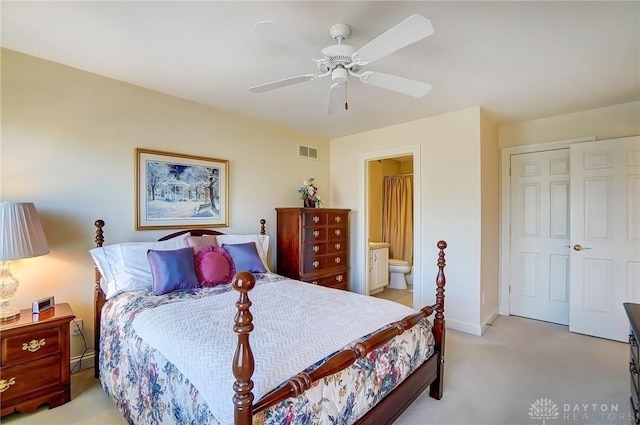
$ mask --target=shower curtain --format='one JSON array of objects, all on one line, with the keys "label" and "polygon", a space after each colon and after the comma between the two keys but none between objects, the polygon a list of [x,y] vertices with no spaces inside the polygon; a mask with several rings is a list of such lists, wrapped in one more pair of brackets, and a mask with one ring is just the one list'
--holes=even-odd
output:
[{"label": "shower curtain", "polygon": [[413,265],[413,187],[411,174],[402,176],[388,176],[384,178],[383,213],[383,241],[390,243],[390,258],[399,259],[406,261]]}]

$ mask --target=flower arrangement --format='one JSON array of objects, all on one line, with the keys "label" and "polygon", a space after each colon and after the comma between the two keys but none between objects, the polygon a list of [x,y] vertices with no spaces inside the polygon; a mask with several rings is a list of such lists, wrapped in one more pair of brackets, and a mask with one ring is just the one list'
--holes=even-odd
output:
[{"label": "flower arrangement", "polygon": [[303,186],[298,189],[298,193],[300,194],[300,199],[304,200],[304,207],[319,207],[323,202],[318,194],[318,190],[314,183],[315,179],[311,177],[307,180],[303,180]]}]

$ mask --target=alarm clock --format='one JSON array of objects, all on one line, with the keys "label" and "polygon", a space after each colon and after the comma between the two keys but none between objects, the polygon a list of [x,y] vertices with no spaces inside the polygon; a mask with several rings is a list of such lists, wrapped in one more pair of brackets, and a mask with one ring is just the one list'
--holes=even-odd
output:
[{"label": "alarm clock", "polygon": [[34,314],[38,314],[54,307],[55,304],[53,295],[50,297],[41,299],[32,303],[32,313]]}]

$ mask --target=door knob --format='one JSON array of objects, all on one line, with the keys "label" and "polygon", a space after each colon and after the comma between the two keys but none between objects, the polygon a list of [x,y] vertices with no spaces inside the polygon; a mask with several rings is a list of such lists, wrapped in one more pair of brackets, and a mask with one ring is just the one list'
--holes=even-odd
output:
[{"label": "door knob", "polygon": [[576,251],[580,251],[590,249],[592,248],[587,247],[583,247],[583,246],[579,244],[575,244],[573,247],[574,250]]}]

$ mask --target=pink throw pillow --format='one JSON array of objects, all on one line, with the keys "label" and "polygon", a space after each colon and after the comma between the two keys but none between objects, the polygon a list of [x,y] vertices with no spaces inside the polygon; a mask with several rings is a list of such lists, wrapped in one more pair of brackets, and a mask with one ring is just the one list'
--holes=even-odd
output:
[{"label": "pink throw pillow", "polygon": [[208,246],[212,246],[214,247],[218,246],[216,236],[212,235],[204,235],[200,236],[187,236],[187,244],[192,248],[195,255],[203,248]]},{"label": "pink throw pillow", "polygon": [[195,267],[199,282],[203,287],[207,287],[230,283],[236,271],[234,263],[228,252],[223,248],[215,246],[206,246],[197,252],[195,259]]}]

